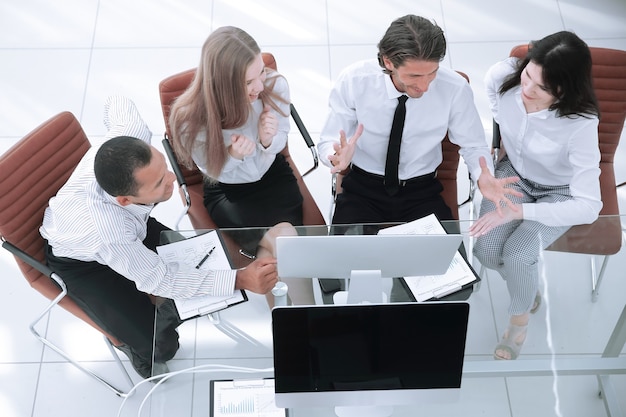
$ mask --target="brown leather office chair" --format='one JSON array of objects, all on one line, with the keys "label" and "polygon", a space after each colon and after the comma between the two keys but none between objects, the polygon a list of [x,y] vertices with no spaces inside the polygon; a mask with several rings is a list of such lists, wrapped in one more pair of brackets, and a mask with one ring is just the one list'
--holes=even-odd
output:
[{"label": "brown leather office chair", "polygon": [[119,341],[109,335],[90,319],[66,293],[65,285],[60,277],[46,266],[44,256],[44,241],[39,232],[45,210],[49,201],[67,180],[80,160],[91,146],[77,119],[70,112],[63,112],[45,122],[27,135],[0,157],[0,170],[3,174],[0,180],[0,235],[2,246],[14,255],[21,272],[32,287],[51,301],[30,325],[30,330],[40,341],[92,377],[120,396],[125,397],[127,394],[84,367],[73,359],[65,352],[38,332],[35,327],[57,304],[102,333],[113,356],[132,387],[133,383],[111,344],[120,345]]},{"label": "brown leather office chair", "polygon": [[[614,157],[621,135],[626,115],[626,51],[594,47],[590,47],[592,59],[592,76],[594,88],[600,106],[599,145],[601,153],[600,170],[601,168],[600,183],[603,206],[600,215],[618,215],[619,211],[614,170]],[[596,274],[595,257],[591,257],[592,300],[596,301],[600,284],[610,255],[617,253],[621,248],[623,236],[620,218],[600,218],[592,224],[574,226],[547,248],[547,250],[603,256],[602,266]],[[529,45],[518,45],[511,50],[510,56],[524,58],[528,52]],[[494,146],[499,147],[500,139],[498,129],[494,129]]]},{"label": "brown leather office chair", "polygon": [[[165,138],[163,144],[179,182],[181,197],[185,206],[185,210],[182,215],[187,214],[192,224],[195,229],[213,229],[217,227],[207,211],[203,203],[203,175],[197,168],[189,169],[179,165],[172,149],[170,141],[173,140],[169,126],[169,117],[171,105],[176,98],[186,90],[195,75],[195,68],[171,76],[161,81],[159,88],[160,97],[166,128]],[[294,106],[290,104],[291,115],[313,157],[313,167],[301,175],[289,152],[288,144],[281,152],[290,165],[297,180],[300,191],[303,197],[303,224],[308,225],[326,225],[325,221],[319,209],[305,183],[303,177],[313,170],[318,167],[318,158],[314,143],[311,139]],[[275,58],[271,53],[262,53],[263,59],[266,67],[277,70]],[[231,259],[235,267],[245,264],[250,261],[242,257],[241,259]],[[238,251],[231,251],[232,254]]]},{"label": "brown leather office chair", "polygon": [[[437,177],[443,186],[442,197],[452,212],[453,220],[459,220],[459,214],[457,172],[460,159],[459,150],[459,146],[450,142],[447,134],[442,141],[442,150],[443,158],[442,162],[437,169]],[[343,177],[349,170],[345,170],[343,173],[333,174],[331,190],[333,203],[330,212],[330,220],[332,217],[335,198],[341,191],[341,182]],[[461,75],[469,82],[469,78],[464,72],[456,71]]]}]

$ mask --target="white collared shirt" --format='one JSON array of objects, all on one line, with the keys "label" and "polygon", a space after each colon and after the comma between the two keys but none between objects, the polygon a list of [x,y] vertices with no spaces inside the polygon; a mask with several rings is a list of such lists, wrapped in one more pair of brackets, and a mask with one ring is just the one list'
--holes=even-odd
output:
[{"label": "white collared shirt", "polygon": [[497,92],[506,77],[515,71],[518,58],[509,58],[490,67],[485,79],[485,83],[494,119],[499,123],[503,146],[511,163],[521,177],[539,184],[554,186],[568,184],[573,200],[555,203],[545,203],[523,204],[524,219],[536,220],[551,226],[569,225],[591,223],[596,219],[602,206],[599,181],[600,170],[599,166],[600,154],[598,143],[598,118],[594,116],[584,117],[579,116],[559,117],[555,111],[546,109],[532,113],[527,113],[521,98],[521,87],[518,86],[501,95]]},{"label": "white collared shirt", "polygon": [[[465,79],[455,72],[445,67],[440,67],[427,92],[421,98],[409,98],[406,103],[406,116],[402,139],[399,166],[399,178],[403,180],[430,173],[436,170],[442,161],[441,141],[448,131],[450,140],[461,147],[461,154],[474,180],[480,176],[479,157],[484,156],[492,172],[490,152],[485,139],[485,133],[473,100],[471,88]],[[330,167],[328,156],[334,154],[333,143],[339,143],[339,131],[344,130],[348,139],[353,135],[359,123],[363,124],[364,130],[358,141],[352,163],[371,173],[384,175],[387,149],[393,117],[401,93],[397,91],[389,75],[383,73],[377,60],[368,60],[355,63],[343,70],[330,93],[329,102],[329,114],[322,130],[318,149],[322,162]]]},{"label": "white collared shirt", "polygon": [[[92,147],[83,158],[67,182],[50,201],[50,205],[45,211],[41,234],[49,242],[55,256],[107,265],[115,271],[134,282],[139,290],[147,293],[170,298],[185,298],[200,294],[226,295],[234,292],[236,270],[210,271],[195,269],[194,265],[186,265],[174,262],[165,263],[157,254],[143,245],[147,230],[147,219],[154,205],[134,205],[122,206],[96,183],[93,165],[97,147]],[[114,126],[108,133],[106,139],[124,135],[137,137],[149,143],[152,134],[142,122],[138,125]]]}]

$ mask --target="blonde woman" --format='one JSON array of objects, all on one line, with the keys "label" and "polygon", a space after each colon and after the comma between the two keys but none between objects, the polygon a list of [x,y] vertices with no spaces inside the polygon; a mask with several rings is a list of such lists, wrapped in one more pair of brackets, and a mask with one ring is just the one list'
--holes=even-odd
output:
[{"label": "blonde woman", "polygon": [[302,197],[293,172],[281,152],[286,145],[289,128],[289,88],[285,78],[273,70],[265,68],[260,49],[255,40],[242,29],[228,26],[219,28],[208,37],[203,46],[199,65],[194,79],[189,87],[173,104],[169,121],[173,136],[173,145],[181,163],[191,167],[194,162],[205,175],[204,204],[212,218],[220,228],[257,227],[276,227],[265,234],[253,234],[244,230],[235,237],[246,251],[257,256],[274,256],[273,240],[276,235],[296,233],[290,225],[302,225]]}]

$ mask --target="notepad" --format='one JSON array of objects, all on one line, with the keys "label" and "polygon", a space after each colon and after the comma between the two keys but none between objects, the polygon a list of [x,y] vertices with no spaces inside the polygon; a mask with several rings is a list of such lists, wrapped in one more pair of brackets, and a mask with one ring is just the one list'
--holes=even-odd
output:
[{"label": "notepad", "polygon": [[[480,279],[478,277],[462,255],[457,251],[453,258],[449,268],[444,275],[418,276],[411,276],[403,278],[406,284],[416,301],[425,301],[431,299],[437,299],[461,290],[466,286]],[[414,221],[380,230],[378,234],[445,234],[447,233],[435,215],[432,214]]]},{"label": "notepad", "polygon": [[[167,262],[177,262],[203,270],[224,270],[231,269],[231,263],[217,231],[212,231],[187,239],[157,247],[157,253]],[[235,290],[232,295],[222,296],[203,295],[184,299],[174,299],[179,316],[183,320],[212,313],[246,301],[247,297],[244,290]]]}]

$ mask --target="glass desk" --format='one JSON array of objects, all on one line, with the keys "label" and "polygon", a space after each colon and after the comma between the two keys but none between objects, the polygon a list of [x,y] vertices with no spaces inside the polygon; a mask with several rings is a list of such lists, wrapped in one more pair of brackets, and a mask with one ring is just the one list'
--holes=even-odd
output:
[{"label": "glass desk", "polygon": [[[250,264],[256,255],[254,251],[255,243],[270,229],[266,228],[240,228],[238,229],[220,229],[219,234],[233,268],[243,268]],[[399,225],[392,223],[385,224],[358,224],[343,226],[302,226],[294,227],[292,232],[300,236],[359,235],[377,235],[381,230]],[[332,304],[334,292],[346,290],[347,280],[343,279],[325,279],[318,277],[313,286],[316,304]],[[385,281],[386,286],[385,291],[390,302],[407,302],[416,301],[402,280],[393,278]],[[209,232],[208,230],[196,230],[192,231],[179,231],[163,232],[162,239],[164,243],[180,241]],[[459,300],[467,300],[473,290],[473,286],[467,286],[461,290],[439,299],[446,301]],[[459,222],[452,222],[448,221],[442,223],[444,233],[459,233]],[[465,243],[461,243],[459,252],[469,265]],[[294,300],[293,304],[303,304]],[[299,282],[291,280],[292,284]]]},{"label": "glass desk", "polygon": [[[615,394],[626,392],[626,358],[624,351],[626,336],[626,282],[623,271],[626,264],[626,250],[622,244],[621,218],[615,216],[602,218],[593,226],[604,230],[603,251],[616,252],[608,257],[609,262],[596,271],[590,259],[602,259],[580,253],[594,249],[589,226],[558,241],[541,254],[541,287],[543,303],[539,311],[531,317],[526,341],[518,359],[513,361],[497,361],[493,359],[493,350],[508,322],[507,310],[509,299],[505,282],[496,272],[483,269],[476,259],[471,259],[474,270],[480,273],[482,280],[468,291],[453,294],[452,299],[468,300],[470,312],[460,400],[450,404],[426,404],[419,408],[396,406],[393,416],[482,415],[486,416],[555,415],[571,416],[608,415],[616,417],[626,410],[626,399]],[[271,314],[264,296],[248,292],[249,302],[221,311],[218,317],[202,317],[187,321],[179,327],[181,348],[169,365],[171,372],[181,371],[157,385],[145,384],[139,390],[139,395],[147,395],[142,415],[159,416],[209,416],[209,380],[272,377]],[[470,222],[444,222],[447,230],[459,230],[464,238],[464,248],[470,254],[473,243],[466,232]],[[290,411],[290,416],[334,416],[333,408],[303,408]],[[240,254],[238,245],[227,243],[228,250],[234,258],[234,267],[244,266],[252,260]],[[358,234],[374,234],[381,225],[354,225],[346,232]],[[315,235],[334,232],[325,226],[299,228],[299,234]],[[403,301],[410,297],[403,286],[391,284],[394,291],[390,301]],[[603,274],[602,286],[590,282],[589,276]],[[617,226],[617,246],[609,237]],[[137,415],[137,410],[124,410],[123,415]],[[177,236],[188,237],[197,232],[180,232]],[[317,288],[324,303],[329,299]]]}]

